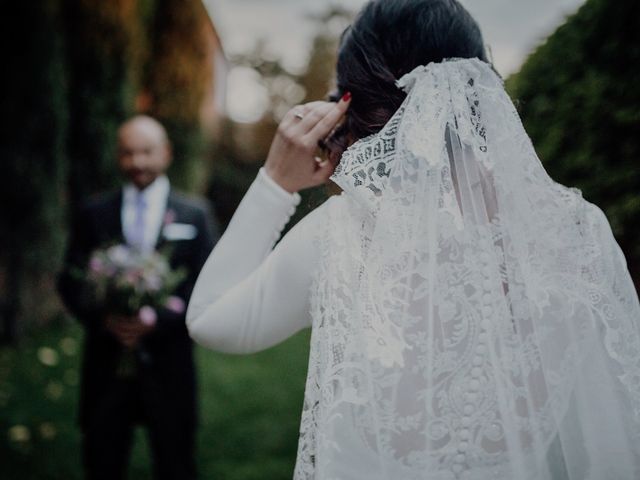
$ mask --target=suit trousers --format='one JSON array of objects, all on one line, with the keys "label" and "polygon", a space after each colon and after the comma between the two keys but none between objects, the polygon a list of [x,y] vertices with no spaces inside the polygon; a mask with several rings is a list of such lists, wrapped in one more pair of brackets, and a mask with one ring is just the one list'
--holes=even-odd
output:
[{"label": "suit trousers", "polygon": [[182,417],[163,400],[163,391],[155,378],[141,375],[130,379],[111,379],[112,385],[104,389],[105,395],[98,400],[89,413],[82,432],[83,460],[86,480],[123,480],[127,478],[127,471],[132,443],[133,431],[136,425],[143,425],[147,431],[152,454],[153,476],[154,480],[192,480],[196,478],[196,472],[194,455],[195,439],[195,423]]}]

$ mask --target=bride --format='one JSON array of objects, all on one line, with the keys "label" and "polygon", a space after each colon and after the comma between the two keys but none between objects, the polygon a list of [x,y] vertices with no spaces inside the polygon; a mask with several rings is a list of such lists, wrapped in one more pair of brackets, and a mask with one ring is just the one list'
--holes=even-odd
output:
[{"label": "bride", "polygon": [[[295,479],[354,480],[425,479],[524,480],[628,480],[640,478],[640,307],[622,255],[603,212],[580,197],[580,192],[555,183],[544,170],[497,75],[488,64],[478,26],[456,0],[372,0],[342,36],[337,63],[337,91],[333,102],[314,102],[291,109],[281,123],[265,163],[203,269],[192,296],[187,319],[192,338],[203,345],[223,352],[248,353],[268,348],[304,328],[312,327],[311,347],[295,474]],[[300,199],[297,191],[323,183],[330,178],[343,190],[301,221],[273,248]],[[324,161],[316,157],[318,142],[328,151]]]}]

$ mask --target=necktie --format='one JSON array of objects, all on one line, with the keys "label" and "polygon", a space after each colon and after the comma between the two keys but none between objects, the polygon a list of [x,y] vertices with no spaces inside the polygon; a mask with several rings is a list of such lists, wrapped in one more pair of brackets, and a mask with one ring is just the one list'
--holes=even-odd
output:
[{"label": "necktie", "polygon": [[137,192],[135,203],[135,216],[132,231],[131,242],[132,246],[141,250],[144,248],[145,224],[146,200],[141,192]]}]

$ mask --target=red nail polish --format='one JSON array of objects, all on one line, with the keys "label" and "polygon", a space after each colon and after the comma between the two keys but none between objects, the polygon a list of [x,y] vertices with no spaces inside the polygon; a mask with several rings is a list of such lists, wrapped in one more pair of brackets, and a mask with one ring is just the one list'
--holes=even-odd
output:
[{"label": "red nail polish", "polygon": [[345,102],[348,102],[351,98],[351,94],[350,92],[346,92],[342,97],[341,100]]}]

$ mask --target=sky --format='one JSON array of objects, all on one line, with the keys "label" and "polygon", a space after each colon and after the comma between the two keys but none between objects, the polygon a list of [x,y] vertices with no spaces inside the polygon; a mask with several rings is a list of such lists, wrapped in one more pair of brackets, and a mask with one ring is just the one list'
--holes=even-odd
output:
[{"label": "sky", "polygon": [[[306,18],[306,14],[324,10],[329,6],[337,4],[357,10],[366,0],[342,0],[338,2],[331,0],[204,0],[228,55],[250,51],[259,39],[265,42],[268,54],[281,59],[284,66],[293,71],[302,69],[306,63],[311,41],[315,32],[313,24]],[[585,0],[459,0],[479,22],[497,70],[505,77],[517,71],[529,53],[583,4]],[[250,72],[241,69],[230,72],[227,96],[227,109],[230,116],[239,121],[254,121],[259,117],[265,104],[265,95]]]}]

